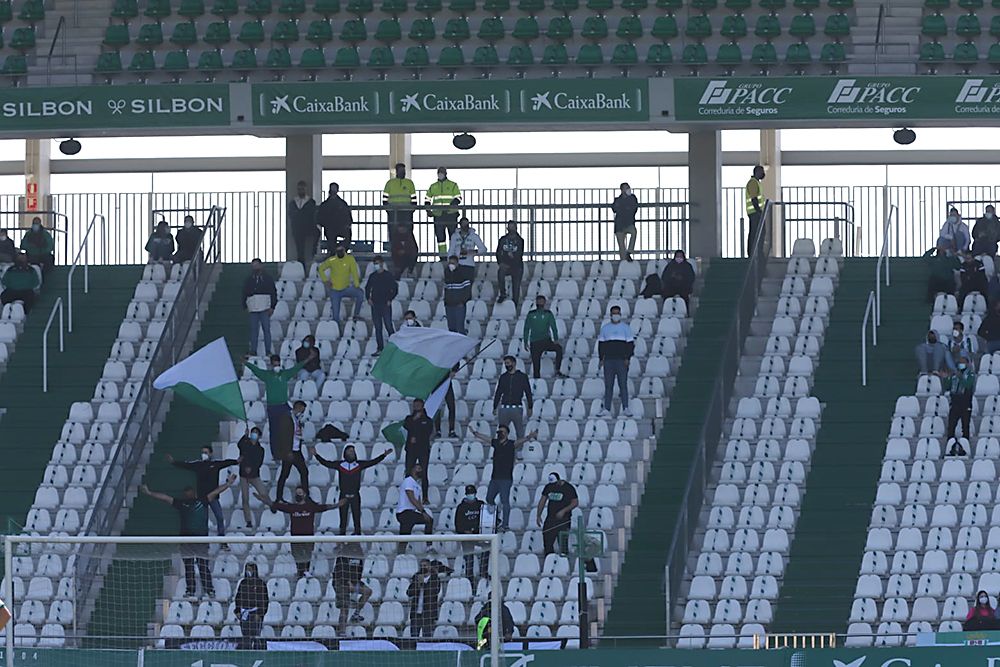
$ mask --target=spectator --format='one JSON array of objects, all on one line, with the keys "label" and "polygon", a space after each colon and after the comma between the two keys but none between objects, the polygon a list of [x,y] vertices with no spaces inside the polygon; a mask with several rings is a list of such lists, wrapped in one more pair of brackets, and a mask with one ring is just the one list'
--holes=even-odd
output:
[{"label": "spectator", "polygon": [[413,212],[417,202],[416,191],[412,180],[406,177],[406,166],[402,163],[397,163],[394,168],[395,176],[386,182],[383,192],[383,204],[387,210],[388,237],[391,243],[393,236],[393,230],[397,229],[399,225],[405,226],[408,231],[412,231],[413,223]]},{"label": "spectator", "polygon": [[695,280],[695,273],[693,268],[687,260],[683,250],[676,250],[674,254],[673,261],[667,264],[662,273],[661,281],[662,295],[665,299],[680,296],[684,301],[689,306],[689,299]]},{"label": "spectator", "polygon": [[318,227],[323,229],[328,251],[333,248],[339,243],[343,243],[345,247],[350,246],[352,239],[352,229],[353,220],[351,208],[344,199],[339,196],[339,185],[331,182],[327,199],[315,208],[315,220]]},{"label": "spectator", "polygon": [[987,205],[983,216],[978,218],[972,230],[972,236],[973,240],[972,251],[974,255],[986,254],[992,256],[996,256],[1000,237],[1000,220],[997,219],[994,205]]},{"label": "spectator", "polygon": [[304,366],[304,362],[287,369],[281,369],[281,358],[277,355],[270,355],[271,370],[260,368],[248,362],[245,366],[264,383],[266,407],[269,427],[270,446],[272,457],[275,461],[283,461],[283,453],[292,440],[293,432],[288,401],[288,384]]},{"label": "spectator", "polygon": [[604,369],[604,377],[605,387],[603,416],[608,417],[611,413],[614,382],[617,381],[621,405],[625,416],[631,417],[632,413],[629,405],[628,382],[628,370],[630,359],[634,350],[634,337],[630,326],[622,320],[620,306],[612,306],[610,310],[611,322],[602,325],[598,339],[598,351],[600,364]]},{"label": "spectator", "polygon": [[[571,512],[579,505],[577,493],[573,485],[560,477],[558,473],[553,472],[548,475],[548,482],[544,488],[536,510],[536,524],[542,528],[543,547],[545,555],[555,552],[555,543],[560,540],[560,535],[568,531],[570,527]],[[544,522],[542,522],[542,513],[547,508]]]},{"label": "spectator", "polygon": [[295,354],[296,363],[303,364],[296,377],[299,381],[313,380],[317,387],[321,387],[326,378],[326,374],[322,369],[319,349],[316,345],[315,337],[311,334],[304,337],[300,347],[296,349]]},{"label": "spectator", "polygon": [[35,302],[36,294],[41,284],[38,273],[35,268],[29,265],[26,255],[22,253],[17,253],[14,258],[14,265],[6,270],[0,279],[4,290],[0,295],[0,302],[4,305],[18,301],[22,302],[25,314],[30,312]]},{"label": "spectator", "polygon": [[467,302],[471,299],[472,289],[472,271],[469,267],[460,265],[458,257],[453,254],[448,260],[448,264],[444,279],[444,297],[445,309],[449,331],[465,334],[466,330]]},{"label": "spectator", "polygon": [[[193,486],[184,487],[182,498],[175,498],[165,494],[152,491],[144,484],[139,488],[142,494],[170,505],[178,511],[180,526],[179,534],[183,537],[204,537],[208,535],[208,506],[236,481],[236,476],[231,474],[225,483],[204,496],[198,496]],[[208,543],[181,544],[181,555],[184,566],[186,586],[186,597],[196,598],[196,568],[203,596],[214,597],[214,590],[208,558]]]},{"label": "spectator", "polygon": [[[761,182],[765,177],[765,171],[762,165],[755,165],[752,171],[752,175],[745,187],[745,207],[748,220],[748,234],[746,242],[746,251],[748,258],[753,255],[759,233],[762,229],[762,217],[766,200],[763,195]],[[761,252],[763,248],[763,242],[757,248],[757,252]]]},{"label": "spectator", "polygon": [[[475,485],[469,483],[465,488],[465,495],[456,508],[454,517],[455,527],[455,532],[460,535],[477,535],[481,534],[482,509],[485,503],[477,498]],[[464,562],[464,574],[471,581],[475,581],[475,556],[477,549],[479,552],[479,578],[488,579],[488,567],[489,553],[474,542],[462,542],[462,547]]]},{"label": "spectator", "polygon": [[[433,534],[433,517],[426,511],[423,501],[424,495],[421,487],[427,484],[421,481],[424,476],[423,469],[419,463],[407,468],[409,472],[399,487],[399,497],[396,510],[396,518],[400,525],[400,535],[410,535],[415,525],[425,525],[425,534]],[[398,553],[404,553],[406,548],[406,542],[400,542],[397,549]]]},{"label": "spectator", "polygon": [[[489,646],[492,629],[490,615],[491,611],[491,594],[487,590],[486,601],[475,618],[477,633],[477,650],[484,650]],[[506,603],[501,602],[501,638],[503,642],[512,642],[515,625],[512,614]]]},{"label": "spectator", "polygon": [[978,339],[975,334],[966,336],[964,332],[964,324],[960,321],[956,321],[953,326],[952,339],[949,344],[949,348],[953,359],[958,359],[963,356],[970,360],[974,360],[978,358],[979,352],[979,344]]},{"label": "spectator", "polygon": [[247,431],[237,444],[239,451],[241,494],[242,506],[245,522],[248,527],[255,528],[257,523],[254,519],[250,509],[249,499],[250,495],[249,490],[251,485],[258,495],[267,498],[269,491],[260,478],[260,472],[264,459],[264,450],[260,443],[262,435],[261,429],[255,426]]},{"label": "spectator", "polygon": [[[315,515],[344,505],[346,501],[342,500],[335,505],[317,503],[308,497],[307,487],[301,484],[295,488],[295,503],[286,503],[282,501],[269,502],[268,498],[259,496],[258,499],[269,505],[272,511],[280,511],[290,515],[290,534],[297,537],[301,536],[310,537],[315,536]],[[292,542],[291,547],[291,553],[296,565],[298,579],[310,575],[310,567],[314,546],[314,542]]]},{"label": "spectator", "polygon": [[429,213],[434,223],[435,236],[437,241],[438,253],[442,261],[446,261],[448,253],[448,241],[452,238],[455,232],[459,213],[458,209],[451,207],[458,206],[461,202],[461,193],[457,184],[447,178],[447,171],[445,167],[439,167],[437,171],[437,181],[430,186],[426,194],[426,203],[430,208]]},{"label": "spectator", "polygon": [[[405,469],[409,470],[416,465],[422,466],[422,470],[426,470],[429,462],[430,442],[434,427],[433,421],[428,417],[424,408],[425,404],[421,398],[413,399],[411,414],[403,419],[403,428],[406,432],[405,453]],[[422,490],[425,498],[428,490],[428,483],[425,475],[422,481]]]},{"label": "spectator", "polygon": [[[166,456],[167,462],[177,468],[194,472],[196,479],[196,493],[198,497],[207,497],[213,489],[219,487],[219,473],[224,469],[240,463],[238,459],[213,460],[211,446],[204,446],[201,451],[200,459],[191,461],[176,461],[170,454]],[[220,501],[216,497],[209,505],[214,516],[217,527],[217,535],[226,536],[226,524]]]},{"label": "spectator", "polygon": [[943,376],[955,371],[955,365],[951,353],[946,345],[938,341],[937,332],[931,329],[927,335],[926,342],[918,344],[915,349],[915,353],[919,370],[921,375],[931,374]]},{"label": "spectator", "polygon": [[957,371],[951,378],[949,386],[950,400],[950,407],[948,419],[947,438],[955,438],[948,455],[964,456],[968,454],[958,440],[957,425],[961,421],[962,429],[962,434],[966,439],[970,438],[970,422],[972,410],[972,403],[976,382],[976,374],[970,366],[969,361],[966,357],[960,357],[957,366]]},{"label": "spectator", "polygon": [[982,322],[978,331],[978,336],[982,338],[986,341],[986,352],[990,354],[1000,350],[1000,301],[995,301],[989,309]]},{"label": "spectator", "polygon": [[392,303],[398,293],[398,285],[397,280],[390,272],[386,271],[383,257],[377,256],[374,261],[375,271],[367,277],[365,289],[365,295],[372,310],[373,327],[375,331],[377,346],[376,355],[381,353],[384,348],[383,328],[390,337],[394,332],[392,317]]},{"label": "spectator", "polygon": [[[346,624],[348,620],[352,623],[359,624],[364,622],[361,612],[373,594],[372,589],[362,582],[362,577],[364,565],[363,555],[360,544],[354,543],[348,543],[343,545],[341,554],[337,556],[333,570],[333,581],[338,617],[337,630],[338,636],[346,636]],[[354,614],[349,613],[352,605],[355,609]],[[353,599],[356,594],[358,599]]]},{"label": "spectator", "polygon": [[418,260],[418,247],[411,227],[404,225],[398,225],[395,232],[390,239],[390,251],[393,267],[393,275],[399,280],[404,273],[412,274]]},{"label": "spectator", "polygon": [[938,241],[940,246],[943,240],[946,249],[953,253],[966,252],[969,248],[971,236],[967,225],[963,221],[956,207],[951,207],[947,218],[940,231]]},{"label": "spectator", "polygon": [[637,233],[636,228],[636,216],[639,206],[637,199],[628,183],[621,183],[620,188],[620,193],[614,200],[611,208],[614,214],[614,229],[620,252],[621,261],[633,261],[632,254],[635,246]]},{"label": "spectator", "polygon": [[185,215],[182,228],[177,232],[176,237],[177,250],[172,259],[173,263],[177,264],[191,260],[197,252],[203,236],[204,232],[200,227],[195,226],[194,219],[191,215]]},{"label": "spectator", "polygon": [[513,424],[517,437],[522,437],[524,433],[524,405],[526,404],[528,417],[532,417],[533,398],[529,380],[526,374],[516,368],[516,359],[512,356],[508,355],[503,358],[505,372],[499,377],[493,400],[493,408],[498,420],[498,425],[507,426]]},{"label": "spectator", "polygon": [[242,649],[247,650],[259,650],[263,648],[259,639],[263,623],[269,602],[269,596],[265,582],[259,577],[258,566],[255,562],[247,562],[245,566],[244,575],[238,586],[234,602],[234,612],[239,620],[243,642]]},{"label": "spectator", "polygon": [[456,406],[454,390],[452,381],[459,369],[459,365],[455,364],[452,368],[446,381],[448,382],[448,389],[443,400],[443,404],[439,407],[434,416],[435,433],[441,434],[442,418],[443,409],[447,406],[448,412],[448,422],[449,428],[448,437],[453,438],[457,438],[455,423],[456,419]]},{"label": "spectator", "polygon": [[476,275],[476,255],[487,253],[487,248],[474,228],[470,227],[469,220],[464,216],[460,219],[458,232],[451,237],[448,253],[450,262],[452,256],[456,256],[460,265],[469,268],[470,280],[475,279]]},{"label": "spectator", "polygon": [[40,218],[36,216],[32,220],[31,226],[21,239],[20,249],[26,253],[29,263],[40,266],[44,274],[54,266],[54,239],[52,235],[42,224]]},{"label": "spectator", "polygon": [[353,445],[346,445],[343,450],[343,459],[331,461],[324,458],[313,449],[313,456],[318,462],[326,467],[337,471],[340,496],[340,535],[346,535],[347,531],[348,513],[352,515],[354,526],[354,535],[362,535],[360,487],[364,470],[379,464],[390,454],[389,449],[372,459],[360,461],[357,459],[356,450]]},{"label": "spectator", "polygon": [[961,269],[961,265],[958,259],[948,248],[946,243],[939,239],[936,249],[928,250],[923,256],[928,264],[930,272],[928,277],[927,302],[932,304],[937,293],[954,294],[956,289],[955,280],[955,272]]},{"label": "spectator", "polygon": [[965,255],[959,273],[960,288],[958,298],[958,303],[960,307],[964,307],[964,303],[966,296],[973,292],[977,292],[986,297],[988,287],[988,283],[984,265],[977,257],[970,253]]},{"label": "spectator", "polygon": [[507,234],[500,238],[496,252],[496,257],[498,264],[498,302],[502,302],[507,298],[506,279],[509,275],[511,283],[511,297],[515,304],[519,306],[521,299],[521,285],[523,277],[523,260],[525,243],[523,238],[518,234],[516,223],[510,220],[507,224]]},{"label": "spectator", "polygon": [[331,319],[336,322],[340,322],[340,314],[341,300],[346,297],[352,298],[354,302],[354,318],[357,319],[364,298],[364,293],[360,288],[360,273],[354,256],[348,253],[343,242],[338,242],[334,254],[330,256],[319,266],[318,275],[325,286],[331,303]]},{"label": "spectator", "polygon": [[174,238],[166,221],[160,220],[152,234],[150,236],[145,246],[145,250],[149,253],[149,262],[167,262],[171,260],[175,250],[175,243]]},{"label": "spectator", "polygon": [[513,483],[513,472],[517,451],[529,440],[537,436],[537,431],[531,433],[516,440],[510,440],[508,427],[502,425],[497,427],[497,436],[494,438],[472,431],[472,435],[483,443],[492,447],[492,476],[487,488],[486,501],[495,511],[497,495],[499,496],[502,515],[497,523],[497,531],[501,532],[509,528],[510,503],[510,494]]},{"label": "spectator", "polygon": [[9,238],[8,233],[6,229],[0,229],[0,263],[13,263],[18,252],[15,246],[13,240]]},{"label": "spectator", "polygon": [[415,638],[431,638],[437,621],[440,610],[442,587],[440,578],[442,573],[450,574],[454,571],[444,564],[424,558],[419,562],[419,570],[413,576],[407,590],[407,595],[410,601],[410,637]]},{"label": "spectator", "polygon": [[277,293],[274,279],[264,271],[262,262],[258,257],[251,261],[251,272],[244,283],[242,291],[244,309],[248,311],[250,328],[248,357],[257,354],[259,332],[263,332],[265,356],[270,355],[272,350],[270,319],[277,304]]},{"label": "spectator", "polygon": [[415,312],[412,310],[408,310],[404,312],[403,317],[402,326],[405,327],[415,326],[416,327],[422,327],[421,323],[417,320]]},{"label": "spectator", "polygon": [[990,603],[989,596],[986,591],[982,590],[977,592],[975,605],[971,607],[963,624],[963,631],[972,631],[991,630],[996,628],[996,613]]},{"label": "spectator", "polygon": [[315,201],[308,192],[306,181],[299,181],[296,186],[296,195],[287,202],[287,222],[291,231],[296,251],[295,259],[307,267],[312,261],[316,249],[318,237],[317,218],[317,206]]},{"label": "spectator", "polygon": [[276,502],[284,502],[284,487],[293,467],[298,471],[301,487],[305,489],[309,488],[308,468],[303,455],[303,432],[305,420],[304,412],[307,404],[298,399],[293,405],[292,414],[293,434],[290,451],[285,452],[281,460],[281,467],[277,483]]},{"label": "spectator", "polygon": [[541,357],[544,352],[556,352],[555,367],[557,377],[565,377],[561,371],[563,348],[557,343],[558,333],[555,318],[551,311],[546,308],[546,298],[542,295],[538,295],[535,300],[536,308],[530,311],[525,319],[523,340],[525,347],[529,349],[532,363],[534,378],[539,380],[541,371]]}]

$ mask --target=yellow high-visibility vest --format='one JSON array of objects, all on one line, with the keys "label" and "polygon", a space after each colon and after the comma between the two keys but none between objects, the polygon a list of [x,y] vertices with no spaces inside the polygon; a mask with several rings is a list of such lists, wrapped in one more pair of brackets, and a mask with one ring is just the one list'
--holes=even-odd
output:
[{"label": "yellow high-visibility vest", "polygon": [[[746,186],[745,191],[746,211],[747,215],[759,212],[754,205],[753,200],[755,198],[762,203],[762,196],[760,182],[757,178],[751,177]],[[763,206],[761,206],[761,211],[763,210]]]},{"label": "yellow high-visibility vest", "polygon": [[461,194],[459,187],[455,182],[446,179],[443,181],[437,181],[432,184],[427,191],[426,198],[434,208],[429,212],[432,217],[436,217],[445,214],[455,213],[456,209],[450,207],[452,200],[460,198]]},{"label": "yellow high-visibility vest", "polygon": [[414,184],[409,178],[393,178],[388,180],[384,188],[385,199],[387,204],[395,206],[406,206],[411,204],[416,193]]}]

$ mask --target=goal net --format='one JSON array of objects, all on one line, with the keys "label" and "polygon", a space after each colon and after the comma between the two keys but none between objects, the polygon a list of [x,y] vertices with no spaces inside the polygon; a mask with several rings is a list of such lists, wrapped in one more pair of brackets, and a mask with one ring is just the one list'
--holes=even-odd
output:
[{"label": "goal net", "polygon": [[[315,652],[330,652],[338,665],[361,664],[368,653],[389,665],[424,667],[471,665],[497,667],[503,663],[503,623],[490,620],[503,617],[500,540],[498,535],[395,535],[298,537],[270,535],[211,537],[129,537],[5,536],[2,598],[14,615],[4,632],[4,664],[81,665],[115,664],[109,657],[117,652],[132,653],[121,664],[133,664],[138,651],[143,665],[256,664],[246,652],[266,652],[267,665],[333,665]],[[39,661],[36,655],[46,653],[71,657]],[[287,661],[304,652],[313,652],[308,661]]]}]

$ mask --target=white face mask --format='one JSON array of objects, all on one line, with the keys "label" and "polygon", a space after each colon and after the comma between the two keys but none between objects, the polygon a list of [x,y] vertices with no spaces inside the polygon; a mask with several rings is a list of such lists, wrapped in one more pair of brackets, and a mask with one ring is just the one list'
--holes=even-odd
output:
[{"label": "white face mask", "polygon": [[953,330],[953,336],[955,339],[959,339],[963,336],[961,331],[956,329],[957,330]]},{"label": "white face mask", "polygon": [[201,455],[201,459],[204,461],[208,461],[211,457],[210,454],[206,453],[203,452]]},{"label": "white face mask", "polygon": [[377,263],[375,266],[377,272],[380,272],[384,270],[384,265],[381,263]]},{"label": "white face mask", "polygon": [[404,319],[404,326],[410,327],[415,326],[416,326],[416,324],[415,320],[410,319],[406,319],[405,321]]},{"label": "white face mask", "polygon": [[988,212],[987,211],[986,216],[989,219],[993,219],[996,217],[994,212]]},{"label": "white face mask", "polygon": [[984,605],[988,603],[988,601],[989,601],[987,596],[981,596],[979,599],[979,603]]},{"label": "white face mask", "polygon": [[476,495],[474,494],[466,494],[465,497],[466,500],[471,502],[476,500]]},{"label": "white face mask", "polygon": [[947,221],[952,224],[954,224],[958,221],[958,217],[953,215],[952,215],[948,217]]},{"label": "white face mask", "polygon": [[193,227],[193,222],[189,221],[185,221],[184,226],[185,228],[189,228]]},{"label": "white face mask", "polygon": [[437,178],[439,182],[442,181],[446,180],[446,174],[440,173],[438,173]]},{"label": "white face mask", "polygon": [[611,317],[611,321],[615,323],[616,323],[620,322],[621,318],[621,314],[612,314]]},{"label": "white face mask", "polygon": [[457,269],[457,265],[453,264],[449,264],[449,270],[453,271]]},{"label": "white face mask", "polygon": [[550,483],[554,483],[558,481],[558,476],[557,478],[555,474],[551,474],[548,476],[548,480]]}]

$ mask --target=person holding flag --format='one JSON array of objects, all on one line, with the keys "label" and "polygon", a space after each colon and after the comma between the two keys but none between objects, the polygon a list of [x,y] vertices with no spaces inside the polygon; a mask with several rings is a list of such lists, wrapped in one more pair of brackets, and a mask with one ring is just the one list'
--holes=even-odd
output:
[{"label": "person holding flag", "polygon": [[[426,413],[424,400],[417,398],[412,402],[412,412],[403,421],[402,428],[406,431],[405,442],[405,469],[410,470],[419,464],[425,471],[428,465],[431,446],[431,439],[434,429],[433,421]],[[423,497],[427,498],[428,488],[427,476],[423,475],[421,482]]]},{"label": "person holding flag", "polygon": [[192,402],[212,411],[228,415],[245,422],[247,418],[244,401],[228,347],[224,338],[218,338],[165,371],[154,380],[153,387],[159,390],[172,389],[179,395]]}]

